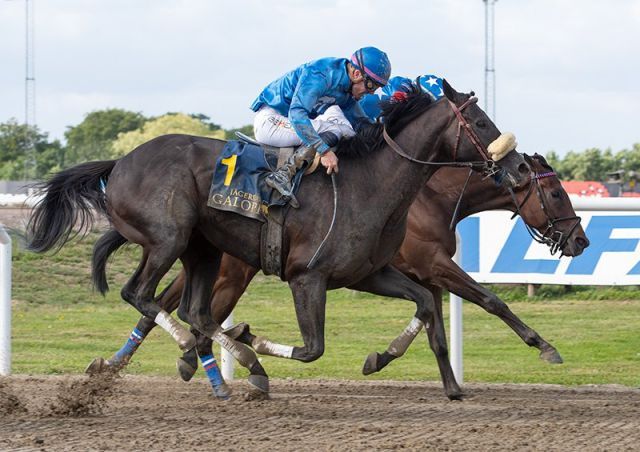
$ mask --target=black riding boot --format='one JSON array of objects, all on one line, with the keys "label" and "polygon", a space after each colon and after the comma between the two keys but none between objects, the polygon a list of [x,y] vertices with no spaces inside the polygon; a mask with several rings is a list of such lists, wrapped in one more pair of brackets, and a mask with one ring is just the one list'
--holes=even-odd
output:
[{"label": "black riding boot", "polygon": [[293,153],[282,166],[267,176],[265,180],[266,185],[276,190],[287,200],[293,208],[299,208],[299,203],[292,191],[292,180],[298,170],[302,168],[304,164],[313,161],[316,152],[314,148],[302,146],[293,152]]}]

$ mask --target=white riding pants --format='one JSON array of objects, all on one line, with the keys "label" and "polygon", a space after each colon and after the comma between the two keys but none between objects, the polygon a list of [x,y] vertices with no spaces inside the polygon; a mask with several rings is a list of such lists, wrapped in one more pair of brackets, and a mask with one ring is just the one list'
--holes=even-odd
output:
[{"label": "white riding pants", "polygon": [[[280,114],[272,108],[264,105],[256,114],[254,120],[254,132],[256,140],[264,144],[277,147],[290,147],[302,145],[302,141],[295,131],[288,118]],[[320,115],[311,121],[313,128],[319,133],[329,131],[335,134],[339,138],[355,136],[355,132],[339,106],[333,105],[326,110],[324,114]]]}]

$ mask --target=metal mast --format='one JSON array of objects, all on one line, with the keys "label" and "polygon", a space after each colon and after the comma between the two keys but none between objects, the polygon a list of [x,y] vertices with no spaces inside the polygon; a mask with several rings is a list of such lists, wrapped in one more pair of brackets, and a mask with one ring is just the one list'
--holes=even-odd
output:
[{"label": "metal mast", "polygon": [[[25,122],[27,129],[30,129],[36,126],[36,92],[34,38],[34,4],[35,0],[25,0]],[[24,179],[28,180],[36,177],[36,156],[35,143],[28,139],[26,145],[27,145],[24,166]],[[28,130],[28,137],[32,137]]]},{"label": "metal mast", "polygon": [[25,37],[26,48],[25,53],[25,123],[28,125],[35,125],[36,121],[35,100],[35,71],[34,64],[35,60],[34,49],[34,16],[33,9],[35,0],[25,0],[25,16],[26,18]]},{"label": "metal mast", "polygon": [[495,69],[495,42],[494,38],[495,20],[495,11],[494,7],[497,0],[482,0],[485,4],[485,90],[484,94],[485,100],[484,105],[484,109],[488,116],[495,122],[496,118],[495,106],[496,94]]}]

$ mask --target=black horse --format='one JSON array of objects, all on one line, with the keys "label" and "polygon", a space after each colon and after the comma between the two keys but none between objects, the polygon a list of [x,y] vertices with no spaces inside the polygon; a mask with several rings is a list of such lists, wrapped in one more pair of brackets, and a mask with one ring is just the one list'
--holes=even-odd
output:
[{"label": "black horse", "polygon": [[[320,259],[312,269],[306,268],[332,221],[333,193],[329,179],[318,173],[307,177],[297,197],[304,207],[290,212],[285,223],[284,255],[284,276],[291,288],[304,345],[285,351],[288,356],[308,363],[323,355],[326,290],[349,286],[380,295],[394,296],[399,292],[417,304],[415,317],[425,324],[433,324],[435,306],[431,293],[389,265],[403,240],[409,208],[419,190],[434,172],[439,162],[475,162],[476,169],[494,166],[487,148],[500,139],[500,132],[476,103],[472,96],[459,93],[444,82],[445,97],[435,102],[427,95],[415,89],[402,101],[388,103],[383,109],[384,124],[375,125],[373,146],[366,146],[359,136],[342,144],[341,148],[370,149],[365,158],[343,156],[338,184],[340,206],[333,232]],[[124,300],[169,332],[184,350],[195,346],[195,337],[153,302],[157,285],[176,260],[181,259],[186,273],[186,281],[179,316],[205,335],[227,348],[242,365],[250,369],[250,382],[263,390],[268,391],[268,379],[255,354],[240,343],[228,338],[211,316],[210,300],[222,253],[226,252],[254,267],[260,267],[260,222],[231,213],[207,208],[207,198],[216,159],[224,145],[222,141],[183,135],[168,135],[149,141],[119,160],[87,163],[60,172],[44,185],[45,196],[35,208],[28,226],[29,248],[39,253],[61,246],[69,239],[76,224],[91,224],[93,207],[107,214],[114,229],[127,241],[141,245],[144,251],[139,266],[121,292]],[[530,168],[514,150],[500,149],[500,165],[514,185],[524,183],[530,175]],[[459,398],[461,393],[446,359],[447,369],[442,369],[447,397]],[[444,328],[438,328],[430,337],[433,347],[446,350]],[[101,190],[106,180],[106,194]]]},{"label": "black horse", "polygon": [[[442,322],[442,292],[443,288],[463,297],[502,319],[526,344],[539,350],[541,359],[551,363],[562,363],[562,358],[555,348],[524,323],[493,293],[477,283],[451,259],[456,249],[455,231],[450,228],[450,216],[456,209],[457,195],[469,175],[466,170],[458,168],[441,168],[420,191],[409,212],[407,230],[402,246],[392,262],[393,266],[431,291],[436,301],[435,322]],[[533,172],[530,181],[518,190],[510,191],[496,184],[492,179],[473,174],[470,179],[455,222],[477,212],[493,209],[507,209],[520,215],[536,240],[549,246],[552,252],[558,251],[565,256],[579,256],[589,244],[569,199],[555,173],[542,156],[525,157]],[[231,313],[250,282],[259,270],[225,253],[215,285],[211,303],[214,319],[220,323]],[[105,270],[107,260],[122,242],[122,236],[108,231],[96,244],[93,261],[95,287],[104,292],[107,288]],[[363,373],[367,375],[380,370],[404,353],[420,329],[412,328],[382,353],[371,353],[365,362]],[[136,350],[128,346],[108,359],[95,358],[87,369],[87,373],[116,372],[125,367]],[[158,297],[157,301],[168,313],[178,309],[185,279],[184,270]],[[197,370],[196,350],[190,350],[177,360],[182,379],[189,380]],[[241,326],[240,340],[249,345],[259,344],[258,348],[265,348],[266,338],[259,339],[248,331],[248,327]],[[135,327],[145,338],[156,325],[153,320],[142,316]],[[197,354],[203,356],[212,355],[211,339],[199,336],[197,347]],[[444,354],[437,348],[434,352],[439,361]],[[270,342],[268,349],[277,348]]]}]

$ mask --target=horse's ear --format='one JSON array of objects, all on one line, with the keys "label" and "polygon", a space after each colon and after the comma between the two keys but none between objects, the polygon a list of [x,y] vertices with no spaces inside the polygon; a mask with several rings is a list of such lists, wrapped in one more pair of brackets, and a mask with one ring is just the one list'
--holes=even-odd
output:
[{"label": "horse's ear", "polygon": [[551,167],[544,156],[537,153],[535,153],[535,156],[542,164]]},{"label": "horse's ear", "polygon": [[445,97],[450,100],[453,101],[455,100],[457,92],[456,92],[448,82],[447,80],[443,78],[443,89]]}]

